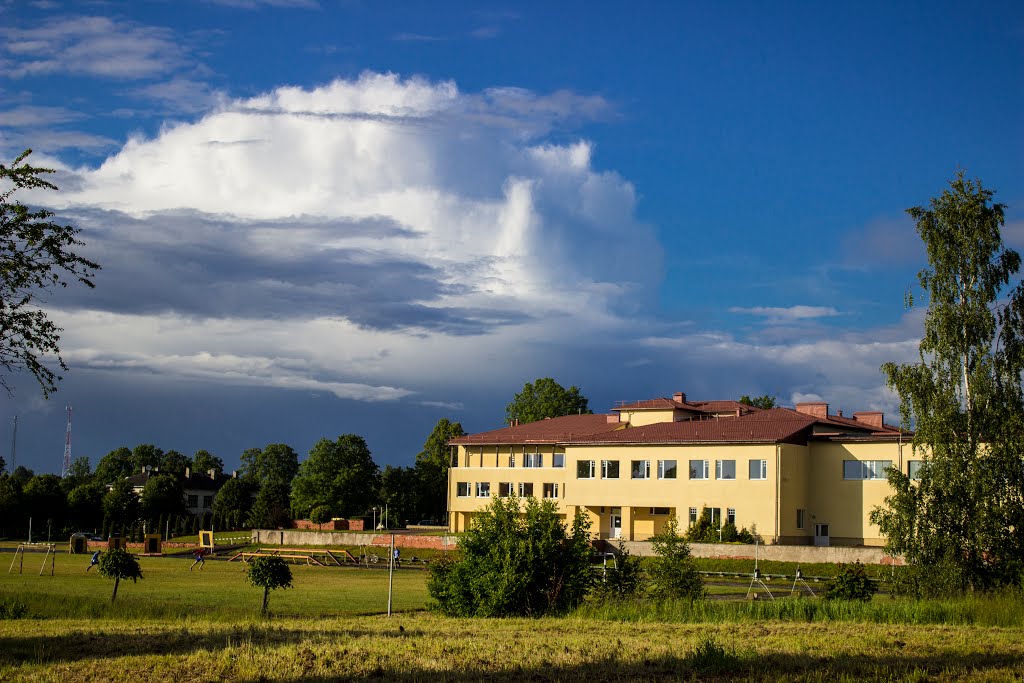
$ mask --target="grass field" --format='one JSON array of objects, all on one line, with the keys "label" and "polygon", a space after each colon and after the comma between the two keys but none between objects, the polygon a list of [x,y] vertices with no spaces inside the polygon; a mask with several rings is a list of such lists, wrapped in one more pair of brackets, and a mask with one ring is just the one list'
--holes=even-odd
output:
[{"label": "grass field", "polygon": [[[110,604],[112,581],[86,570],[88,557],[59,556],[55,576],[37,576],[41,556],[28,556],[23,575],[0,572],[0,602],[21,601],[28,605],[28,618],[0,621],[0,681],[279,681],[378,680],[419,681],[531,680],[604,681],[635,680],[796,680],[1021,681],[1024,677],[1024,602],[1020,595],[970,599],[945,605],[878,598],[867,605],[832,609],[818,600],[697,603],[698,606],[587,607],[565,618],[482,620],[449,619],[424,611],[426,572],[406,569],[394,573],[395,615],[386,617],[388,572],[382,569],[292,567],[295,588],[271,592],[271,620],[258,618],[261,591],[244,582],[243,564],[209,560],[203,570],[189,571],[190,559],[140,558],[145,578],[136,584],[122,582],[117,601]],[[892,614],[897,623],[887,623],[879,614]],[[772,606],[789,604],[788,614]]]}]

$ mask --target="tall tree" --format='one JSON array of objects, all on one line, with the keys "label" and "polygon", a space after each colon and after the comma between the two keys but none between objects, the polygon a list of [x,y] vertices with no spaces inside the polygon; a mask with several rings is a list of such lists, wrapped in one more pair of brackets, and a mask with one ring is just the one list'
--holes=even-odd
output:
[{"label": "tall tree", "polygon": [[106,490],[104,486],[97,482],[89,482],[80,485],[71,490],[68,496],[68,515],[72,525],[80,529],[97,529],[103,522],[103,501]]},{"label": "tall tree", "polygon": [[47,520],[52,521],[52,532],[60,533],[66,520],[67,498],[60,485],[61,479],[55,474],[43,474],[35,476],[25,484],[22,494],[22,506],[26,515],[34,519],[34,525],[36,529],[44,529]]},{"label": "tall tree", "polygon": [[435,520],[441,520],[446,516],[448,487],[447,475],[451,462],[451,451],[448,443],[450,439],[466,435],[459,422],[452,422],[447,418],[441,418],[435,426],[424,445],[423,449],[416,457],[415,469],[421,490],[420,499],[420,508],[425,516]]},{"label": "tall tree", "polygon": [[292,483],[292,508],[297,515],[306,516],[314,506],[329,505],[336,516],[345,517],[362,513],[373,504],[378,485],[379,470],[364,439],[358,435],[345,434],[332,441],[323,438],[313,446],[307,459],[299,466],[299,470]]},{"label": "tall tree", "polygon": [[68,493],[79,486],[86,484],[92,481],[92,477],[89,459],[87,456],[80,456],[73,460],[67,472],[61,479],[61,486],[64,491]]},{"label": "tall tree", "polygon": [[95,480],[105,485],[109,485],[117,481],[133,474],[132,451],[126,447],[120,447],[106,454],[97,464],[94,475]]},{"label": "tall tree", "polygon": [[[61,370],[69,369],[60,355],[59,341],[61,329],[48,316],[42,306],[42,296],[54,286],[66,287],[69,282],[79,282],[90,288],[94,287],[91,278],[100,265],[76,254],[74,250],[84,244],[78,239],[79,229],[52,222],[53,212],[41,209],[33,211],[12,197],[20,189],[58,189],[42,177],[54,171],[24,163],[32,150],[26,150],[8,167],[0,164],[0,188],[7,187],[0,194],[0,366],[6,371],[27,370],[39,384],[45,397],[56,390],[56,384],[61,378],[43,363],[53,357]],[[10,393],[11,387],[4,375],[0,375],[0,385]]]},{"label": "tall tree", "polygon": [[879,525],[891,552],[903,554],[911,565],[927,571],[929,579],[918,584],[921,590],[982,588],[1021,581],[1024,559],[1024,396],[1020,382],[1024,364],[1024,292],[1019,284],[1007,292],[1021,265],[1020,255],[1003,245],[1004,205],[991,202],[993,192],[959,174],[930,206],[909,208],[927,252],[929,265],[918,276],[927,306],[918,362],[902,365],[887,363],[882,367],[889,385],[899,394],[902,424],[914,427],[913,452],[924,461],[915,481],[904,472],[889,470],[889,481],[895,491],[884,507],[873,510],[870,520]]},{"label": "tall tree", "polygon": [[169,474],[177,476],[184,475],[186,468],[193,468],[192,460],[185,455],[173,449],[167,451],[162,457],[159,470],[163,474]]},{"label": "tall tree", "polygon": [[242,478],[231,478],[226,481],[216,494],[213,505],[213,513],[218,519],[235,520],[243,524],[253,505],[253,497],[254,487],[252,483]]},{"label": "tall tree", "polygon": [[379,478],[380,484],[378,499],[385,507],[387,513],[386,526],[392,528],[408,523],[411,516],[416,515],[420,507],[419,493],[420,489],[416,468],[397,467],[388,464],[381,473]]},{"label": "tall tree", "polygon": [[131,523],[139,517],[139,499],[130,483],[125,479],[120,479],[114,483],[103,499],[103,509],[105,517],[113,524],[123,525]]},{"label": "tall tree", "polygon": [[145,467],[156,469],[160,468],[163,460],[164,454],[163,450],[151,444],[138,444],[132,451],[132,463],[133,473],[139,473]]},{"label": "tall tree", "polygon": [[742,404],[767,410],[776,407],[777,401],[775,397],[766,394],[758,397],[751,397],[748,395],[742,395],[738,402]]},{"label": "tall tree", "polygon": [[287,525],[291,520],[291,489],[292,481],[298,469],[298,456],[292,448],[285,444],[270,444],[261,451],[251,449],[243,453],[246,478],[258,487],[258,492],[249,514],[247,522],[248,526],[270,528]]},{"label": "tall tree", "polygon": [[211,470],[215,470],[218,475],[224,472],[224,463],[222,459],[211,454],[208,450],[199,449],[194,455],[192,459],[193,472],[207,473]]},{"label": "tall tree", "polygon": [[178,477],[168,474],[161,474],[150,477],[143,489],[140,499],[141,510],[145,518],[149,520],[156,520],[162,515],[184,515],[187,511],[184,502],[184,493],[182,483]]},{"label": "tall tree", "polygon": [[593,412],[588,408],[588,399],[581,394],[579,388],[573,385],[567,390],[551,378],[539,378],[534,382],[525,384],[522,391],[514,396],[513,401],[506,407],[506,417],[509,422],[531,422],[547,418]]}]

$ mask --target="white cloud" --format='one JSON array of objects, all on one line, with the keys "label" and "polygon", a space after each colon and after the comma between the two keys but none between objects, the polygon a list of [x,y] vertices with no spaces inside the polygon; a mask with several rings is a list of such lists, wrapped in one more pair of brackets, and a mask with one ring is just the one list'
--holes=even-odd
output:
[{"label": "white cloud", "polygon": [[79,17],[64,16],[54,18],[36,27],[24,28],[10,26],[0,29],[0,66],[8,79],[56,73],[82,74],[98,77],[122,79],[135,79],[167,73],[184,63],[186,53],[171,30],[103,17]]},{"label": "white cloud", "polygon": [[826,317],[831,317],[841,315],[839,311],[833,307],[797,305],[788,307],[732,307],[728,310],[733,313],[746,314],[765,317],[772,321],[786,321],[812,319]]},{"label": "white cloud", "polygon": [[112,371],[140,371],[222,382],[324,390],[358,400],[386,400],[408,395],[465,367],[487,367],[520,380],[517,369],[545,344],[569,344],[584,335],[596,340],[621,334],[632,325],[616,311],[660,282],[661,250],[652,228],[636,221],[633,186],[613,172],[596,171],[589,141],[557,146],[537,137],[553,125],[607,111],[601,99],[562,93],[547,95],[507,89],[464,94],[452,83],[368,73],[355,80],[339,80],[317,88],[282,87],[260,96],[222,103],[195,122],[166,125],[153,139],[133,138],[95,169],[63,169],[62,192],[34,195],[84,227],[88,254],[103,264],[95,292],[63,292],[52,304],[66,309],[64,344],[69,362]]}]

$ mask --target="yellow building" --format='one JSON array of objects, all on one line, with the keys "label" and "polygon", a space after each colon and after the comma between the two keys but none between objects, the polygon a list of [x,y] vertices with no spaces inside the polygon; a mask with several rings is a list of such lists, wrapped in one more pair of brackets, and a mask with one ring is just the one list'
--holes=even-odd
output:
[{"label": "yellow building", "polygon": [[676,515],[683,526],[696,520],[703,508],[709,508],[716,523],[756,529],[766,543],[842,545],[883,545],[878,528],[867,517],[891,491],[884,472],[889,466],[912,471],[918,462],[903,459],[912,453],[909,434],[885,423],[881,412],[854,413],[851,418],[828,413],[828,403],[800,403],[794,408],[762,410],[731,401],[690,401],[679,392],[671,399],[661,398],[620,406],[608,414],[559,417],[452,439],[452,466],[449,471],[448,509],[450,531],[464,531],[491,496],[516,495],[552,499],[569,520],[580,509],[590,516],[595,537],[641,541],[658,532],[671,515]]}]

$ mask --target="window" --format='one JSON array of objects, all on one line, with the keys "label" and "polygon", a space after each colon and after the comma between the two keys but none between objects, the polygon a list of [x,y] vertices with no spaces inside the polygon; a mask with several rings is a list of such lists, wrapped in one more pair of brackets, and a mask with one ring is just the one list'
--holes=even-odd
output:
[{"label": "window", "polygon": [[601,475],[603,479],[618,479],[620,476],[620,464],[618,460],[601,460]]},{"label": "window", "polygon": [[558,494],[559,488],[558,483],[544,483],[543,486],[543,498],[558,498]]},{"label": "window", "polygon": [[565,464],[565,453],[554,453],[552,460],[552,466],[556,468],[564,468]]},{"label": "window", "polygon": [[631,479],[650,479],[650,461],[646,460],[635,460],[631,462]]},{"label": "window", "polygon": [[855,460],[843,460],[843,478],[846,480],[859,480],[880,479],[886,477],[886,471],[892,464],[892,460],[861,461]]},{"label": "window", "polygon": [[187,507],[192,508],[198,508],[198,495],[192,494],[187,495]]},{"label": "window", "polygon": [[526,468],[539,468],[543,466],[543,456],[539,453],[530,453],[528,454],[524,454],[524,462],[523,466]]},{"label": "window", "polygon": [[749,480],[763,480],[767,479],[767,460],[749,460]]},{"label": "window", "polygon": [[515,454],[511,452],[510,451],[509,458],[509,466],[510,468],[514,468],[516,466],[515,461]]},{"label": "window", "polygon": [[458,467],[458,458],[457,451],[453,451],[451,455],[450,461],[451,467]]},{"label": "window", "polygon": [[658,460],[658,479],[677,479],[677,460]]},{"label": "window", "polygon": [[796,512],[796,525],[797,529],[806,529],[806,510],[802,509],[798,509]]},{"label": "window", "polygon": [[923,461],[919,460],[909,460],[907,463],[907,474],[909,479],[914,480],[920,480],[920,471]]},{"label": "window", "polygon": [[698,510],[694,507],[689,507],[689,524],[692,525],[696,523],[698,518]]},{"label": "window", "polygon": [[468,482],[457,482],[457,497],[466,497],[470,496],[470,492],[471,484]]},{"label": "window", "polygon": [[666,507],[653,507],[649,509],[652,516],[668,516],[670,513],[670,508]]},{"label": "window", "polygon": [[716,460],[716,479],[723,480],[732,480],[736,479],[736,460]]},{"label": "window", "polygon": [[726,518],[726,522],[735,526],[736,513],[734,508],[727,508]]},{"label": "window", "polygon": [[213,495],[205,495],[203,499],[203,508],[211,508],[213,504]]},{"label": "window", "polygon": [[490,482],[477,482],[476,485],[476,497],[490,497]]},{"label": "window", "polygon": [[593,479],[595,475],[595,460],[582,460],[577,463],[577,479]]},{"label": "window", "polygon": [[528,483],[520,482],[519,487],[518,493],[519,497],[528,497],[533,496],[534,487],[533,483]]},{"label": "window", "polygon": [[689,460],[690,479],[708,479],[709,469],[709,460]]},{"label": "window", "polygon": [[713,527],[719,527],[722,525],[721,508],[705,508],[709,510],[711,522]]},{"label": "window", "polygon": [[498,489],[498,496],[503,498],[511,496],[512,488],[512,484],[509,482],[500,482]]}]

